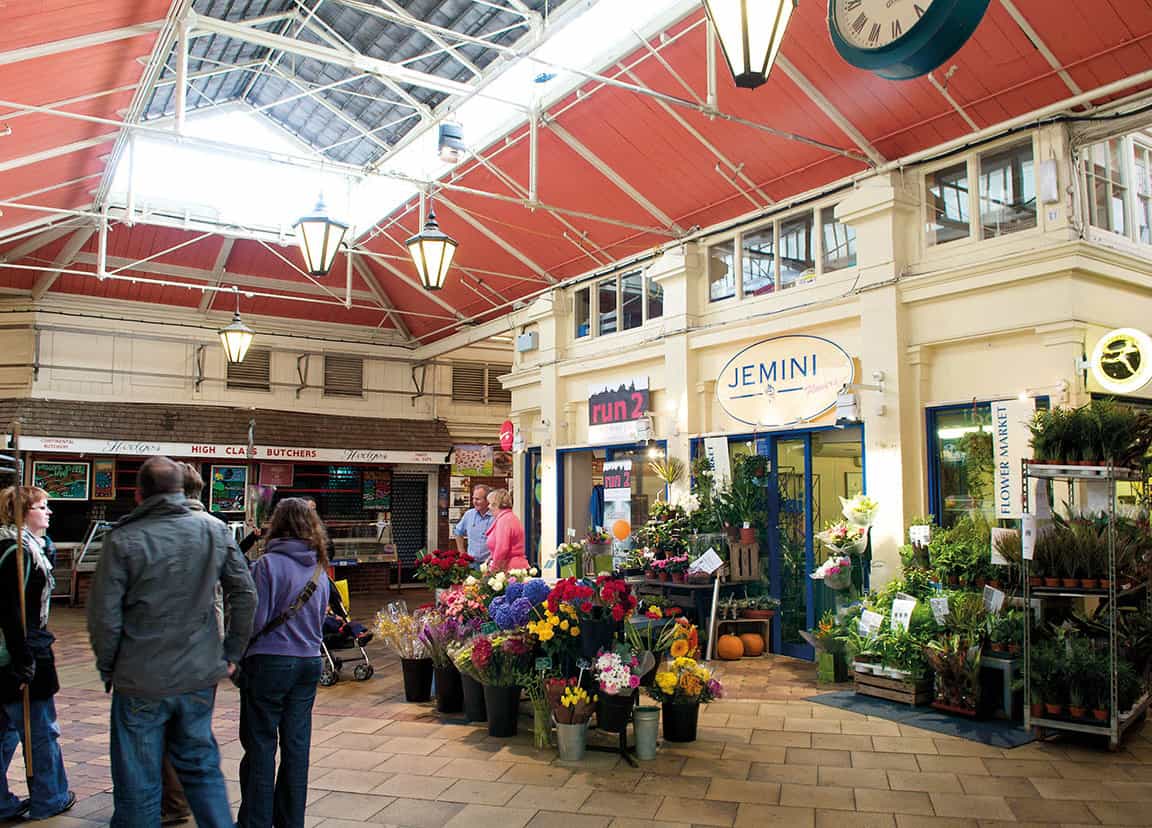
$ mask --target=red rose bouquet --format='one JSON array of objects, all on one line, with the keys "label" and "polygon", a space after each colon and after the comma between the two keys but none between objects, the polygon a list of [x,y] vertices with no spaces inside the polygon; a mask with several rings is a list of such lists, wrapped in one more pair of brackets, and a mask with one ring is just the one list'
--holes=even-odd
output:
[{"label": "red rose bouquet", "polygon": [[426,554],[416,560],[416,578],[423,581],[430,589],[445,588],[462,582],[468,576],[473,559],[468,554],[453,550],[439,550]]},{"label": "red rose bouquet", "polygon": [[596,578],[596,588],[599,599],[604,608],[605,613],[611,617],[613,621],[620,622],[626,620],[635,612],[638,602],[630,587],[623,579],[605,575]]}]

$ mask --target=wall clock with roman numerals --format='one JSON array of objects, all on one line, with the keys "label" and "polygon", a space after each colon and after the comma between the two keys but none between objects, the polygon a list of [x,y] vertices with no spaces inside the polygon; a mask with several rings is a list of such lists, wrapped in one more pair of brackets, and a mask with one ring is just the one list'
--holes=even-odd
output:
[{"label": "wall clock with roman numerals", "polygon": [[961,48],[978,26],[989,4],[989,0],[829,0],[829,27],[832,41],[840,55],[852,65],[892,80],[908,79],[924,75],[941,65]]}]

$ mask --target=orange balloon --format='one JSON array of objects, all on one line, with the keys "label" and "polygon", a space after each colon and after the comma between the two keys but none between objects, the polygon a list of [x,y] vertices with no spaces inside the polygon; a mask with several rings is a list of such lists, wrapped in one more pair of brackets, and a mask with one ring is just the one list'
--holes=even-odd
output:
[{"label": "orange balloon", "polygon": [[628,539],[631,533],[631,529],[629,521],[622,519],[618,519],[613,525],[612,531],[614,536],[617,540],[624,541]]}]

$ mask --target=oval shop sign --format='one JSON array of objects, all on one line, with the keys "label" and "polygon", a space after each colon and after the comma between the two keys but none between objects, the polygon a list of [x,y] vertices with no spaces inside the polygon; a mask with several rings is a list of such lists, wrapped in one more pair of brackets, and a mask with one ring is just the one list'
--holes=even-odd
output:
[{"label": "oval shop sign", "polygon": [[853,359],[837,344],[821,337],[806,335],[786,335],[757,342],[743,349],[729,360],[717,379],[717,397],[723,409],[734,419],[758,428],[784,426],[812,420],[834,407],[839,390],[856,379]]}]

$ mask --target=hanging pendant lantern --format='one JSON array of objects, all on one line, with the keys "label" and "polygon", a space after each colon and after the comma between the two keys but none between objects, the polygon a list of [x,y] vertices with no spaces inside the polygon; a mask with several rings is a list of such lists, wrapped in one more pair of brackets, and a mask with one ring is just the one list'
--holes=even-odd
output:
[{"label": "hanging pendant lantern", "polygon": [[434,210],[430,209],[427,219],[421,232],[408,239],[406,245],[417,269],[422,284],[426,290],[440,290],[443,286],[457,246],[457,242],[441,231],[435,217]]},{"label": "hanging pendant lantern", "polygon": [[303,256],[307,272],[314,277],[327,275],[331,269],[336,255],[348,229],[348,225],[337,221],[328,216],[322,196],[317,202],[312,214],[302,217],[293,225]]},{"label": "hanging pendant lantern", "polygon": [[720,41],[724,55],[737,87],[749,89],[757,88],[765,83],[778,53],[790,18],[799,0],[704,0],[704,6]]},{"label": "hanging pendant lantern", "polygon": [[254,338],[254,331],[242,322],[239,309],[239,293],[236,291],[236,307],[232,321],[218,332],[228,363],[233,364],[238,364],[243,362]]}]

